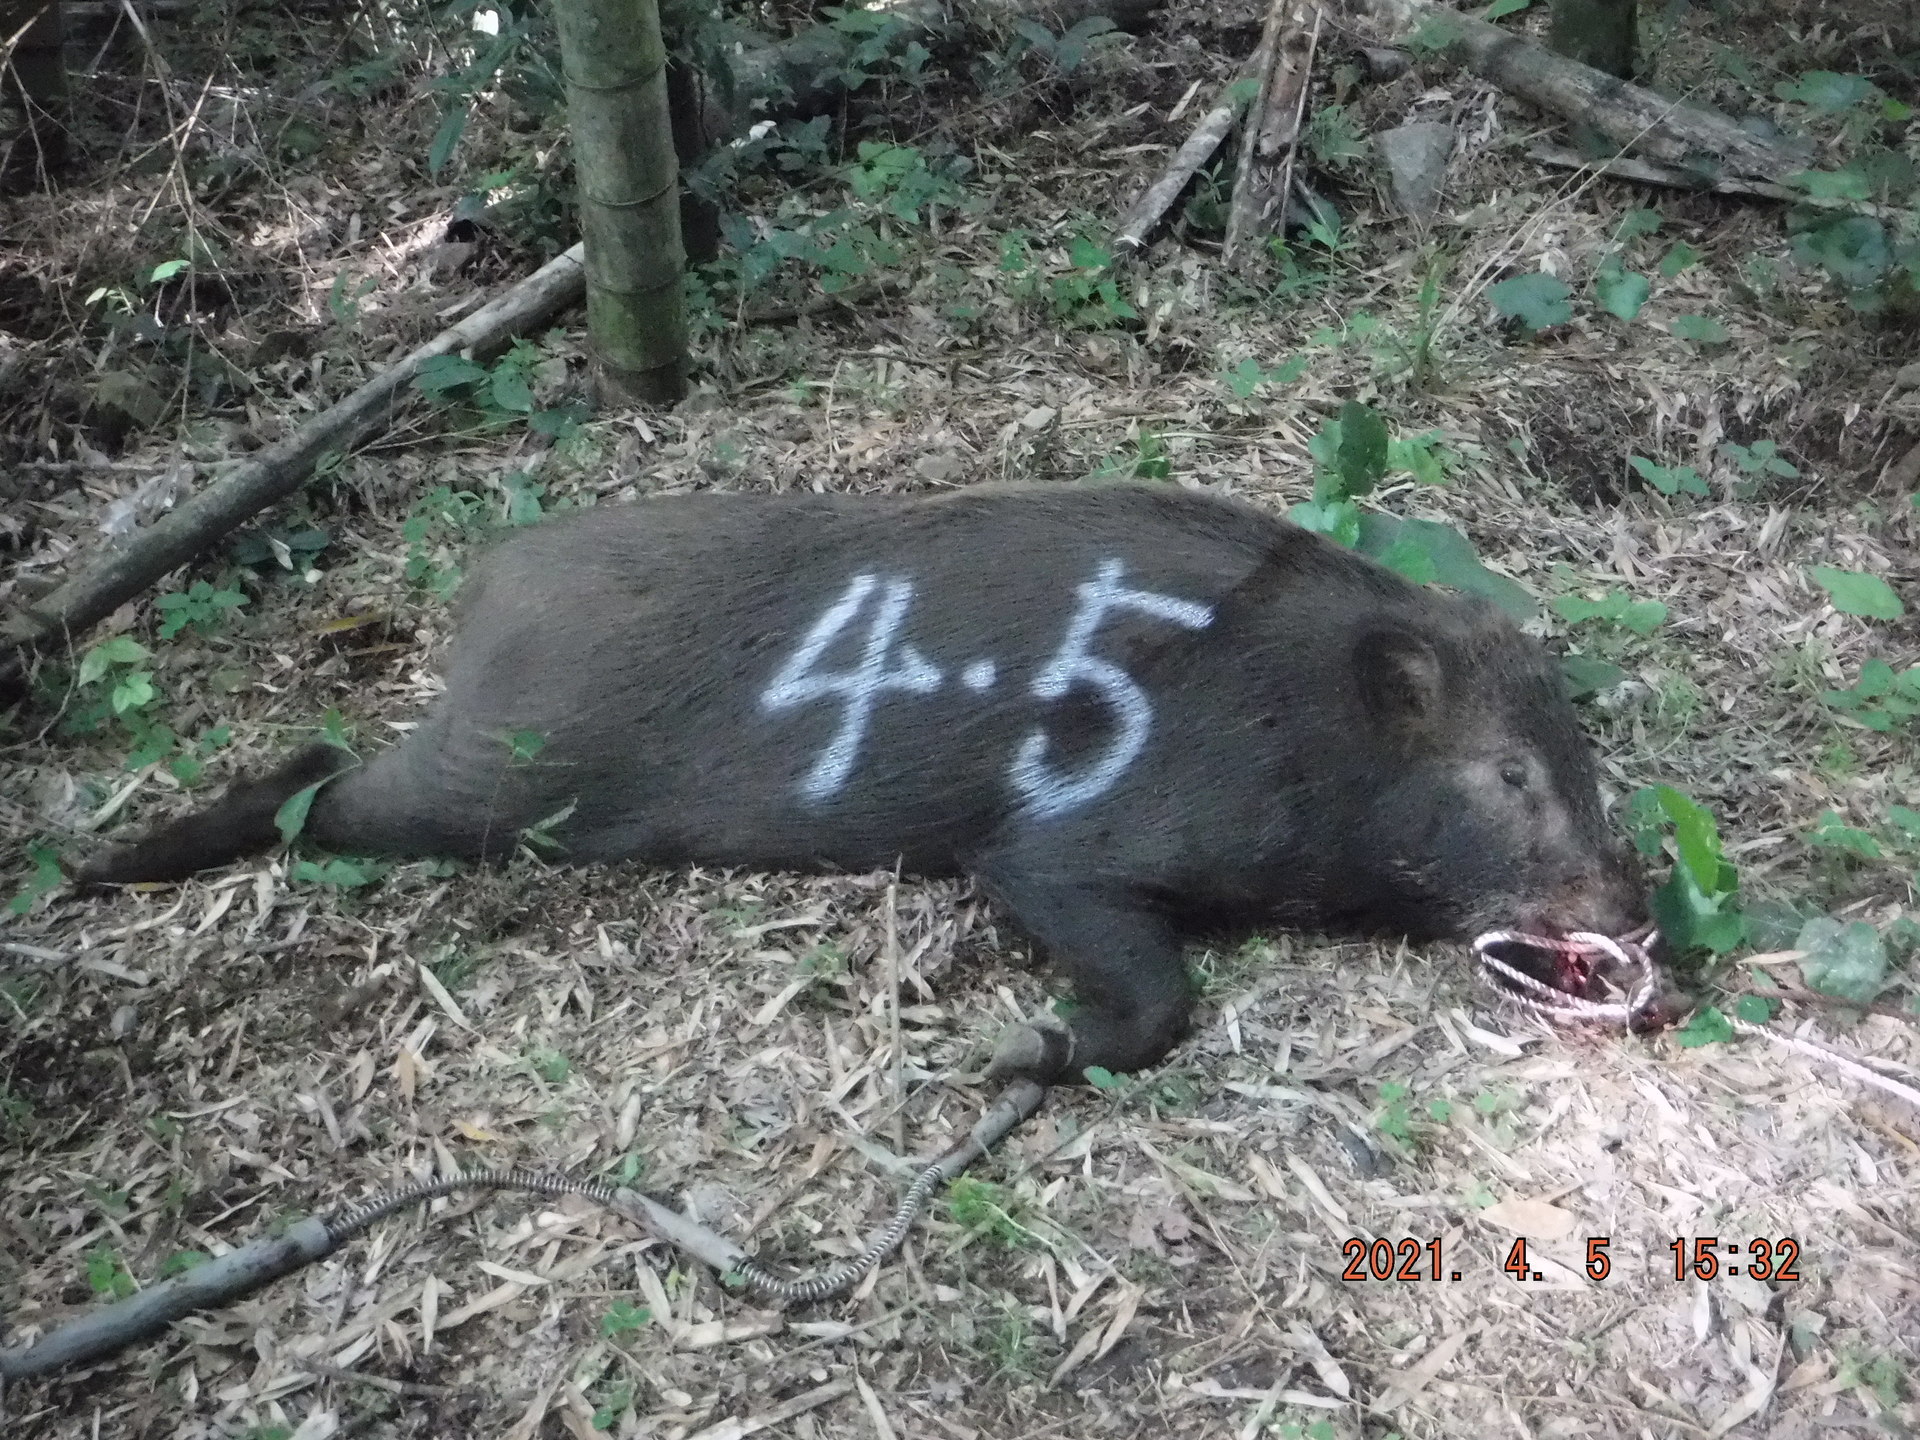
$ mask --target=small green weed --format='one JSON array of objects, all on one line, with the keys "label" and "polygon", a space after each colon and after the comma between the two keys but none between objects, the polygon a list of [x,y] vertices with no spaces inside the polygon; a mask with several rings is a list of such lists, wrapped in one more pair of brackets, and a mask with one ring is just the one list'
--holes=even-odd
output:
[{"label": "small green weed", "polygon": [[1374,1120],[1375,1127],[1383,1134],[1407,1146],[1412,1146],[1414,1142],[1413,1120],[1409,1098],[1411,1092],[1407,1085],[1397,1082],[1383,1082],[1379,1089],[1379,1101]]},{"label": "small green weed", "polygon": [[158,632],[162,639],[171,639],[189,626],[201,634],[211,634],[221,626],[234,610],[249,603],[248,597],[239,591],[215,586],[204,580],[194,581],[186,592],[164,594],[157,597],[154,603],[163,616]]},{"label": "small green weed", "polygon": [[1108,329],[1138,318],[1138,313],[1120,293],[1111,251],[1083,235],[1074,237],[1068,245],[1066,265],[1044,264],[1035,259],[1027,232],[1015,230],[1002,237],[999,269],[1008,281],[1014,298],[1024,303],[1041,300],[1056,322],[1078,329]]},{"label": "small green weed", "polygon": [[1626,629],[1643,638],[1649,636],[1665,622],[1668,612],[1661,602],[1647,600],[1635,601],[1624,590],[1611,590],[1596,602],[1576,596],[1560,596],[1551,601],[1552,609],[1571,625],[1598,622]]},{"label": "small green weed", "polygon": [[954,1221],[970,1233],[1004,1249],[1024,1248],[1034,1243],[1034,1236],[1016,1219],[1020,1206],[1000,1185],[963,1175],[949,1186],[947,1198],[948,1210]]},{"label": "small green weed", "polygon": [[1897,672],[1885,661],[1876,658],[1863,663],[1856,684],[1846,689],[1820,691],[1820,698],[1831,707],[1848,715],[1866,728],[1881,732],[1889,732],[1903,725],[1920,712],[1920,664]]},{"label": "small green weed", "polygon": [[652,1316],[650,1308],[636,1306],[631,1301],[621,1300],[616,1302],[603,1314],[600,1324],[600,1331],[603,1336],[611,1338],[643,1329],[651,1323]]},{"label": "small green weed", "polygon": [[1293,356],[1271,370],[1263,368],[1253,357],[1244,358],[1235,368],[1221,370],[1221,378],[1235,399],[1246,400],[1266,386],[1280,387],[1291,384],[1305,374],[1310,362],[1305,356]]},{"label": "small green weed", "polygon": [[288,874],[293,883],[344,891],[355,890],[373,884],[392,868],[390,863],[362,858],[334,856],[321,860],[299,860],[290,867]]},{"label": "small green weed", "polygon": [[468,538],[482,520],[485,504],[470,491],[456,491],[445,485],[436,487],[414,503],[401,530],[408,547],[403,573],[407,583],[426,590],[442,601],[449,599],[464,574],[449,553],[454,545]]},{"label": "small green weed", "polygon": [[987,1353],[994,1363],[994,1373],[1001,1375],[1024,1375],[1037,1372],[1038,1357],[1032,1323],[1023,1307],[1010,1299],[1004,1303],[998,1320],[985,1331],[984,1340]]},{"label": "small green weed", "polygon": [[1165,443],[1157,431],[1145,426],[1138,428],[1130,447],[1104,457],[1087,478],[1094,481],[1141,480],[1169,481],[1174,475],[1173,463]]},{"label": "small green weed", "polygon": [[1434,522],[1401,519],[1376,511],[1362,511],[1356,502],[1392,471],[1404,471],[1432,484],[1444,477],[1445,463],[1437,432],[1392,441],[1382,417],[1361,402],[1351,401],[1309,441],[1309,451],[1316,463],[1314,498],[1291,507],[1289,519],[1371,556],[1419,584],[1439,582],[1482,595],[1521,619],[1531,618],[1538,608],[1523,587],[1482,567],[1466,537],[1452,527]]},{"label": "small green weed", "polygon": [[1328,104],[1315,111],[1309,121],[1304,139],[1319,165],[1329,169],[1343,172],[1353,168],[1368,157],[1372,148],[1365,130],[1345,105]]},{"label": "small green weed", "polygon": [[1103,38],[1122,39],[1112,19],[1102,14],[1084,18],[1058,35],[1032,20],[1020,19],[1014,21],[1016,43],[1009,47],[1009,58],[1017,60],[1029,55],[1042,56],[1049,67],[1062,77],[1072,75]]},{"label": "small green weed", "polygon": [[26,915],[39,898],[57,888],[65,879],[59,864],[57,851],[49,844],[40,842],[28,845],[27,855],[33,866],[33,873],[24,887],[8,901],[7,912],[15,916]]},{"label": "small green weed", "polygon": [[497,359],[488,365],[457,355],[439,355],[422,362],[413,380],[414,388],[432,403],[443,408],[467,410],[483,430],[494,430],[522,420],[535,432],[563,441],[577,434],[586,413],[584,407],[573,405],[544,409],[535,404],[534,385],[541,372],[549,369],[549,358],[536,344],[518,339]]},{"label": "small green weed", "polygon": [[1663,466],[1638,455],[1630,455],[1628,462],[1632,469],[1644,480],[1663,495],[1672,496],[1682,492],[1705,497],[1710,493],[1704,480],[1692,466]]},{"label": "small green weed", "polygon": [[101,1243],[87,1253],[85,1271],[87,1284],[96,1296],[103,1299],[120,1300],[131,1297],[137,1289],[134,1279],[122,1260],[110,1246]]}]

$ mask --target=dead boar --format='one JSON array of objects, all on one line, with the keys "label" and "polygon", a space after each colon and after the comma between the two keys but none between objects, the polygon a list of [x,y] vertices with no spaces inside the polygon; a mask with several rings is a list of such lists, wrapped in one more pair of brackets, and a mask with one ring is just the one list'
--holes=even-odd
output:
[{"label": "dead boar", "polygon": [[1551,656],[1488,603],[1416,586],[1368,559],[1247,505],[1171,487],[981,487],[937,498],[700,494],[596,508],[515,534],[473,569],[440,700],[404,740],[362,764],[324,744],[79,872],[89,883],[175,879],[275,843],[277,809],[320,779],[304,833],[325,847],[357,855],[499,857],[542,824],[569,858],[806,871],[903,868],[925,876],[968,874],[1068,972],[1081,1000],[1068,1026],[1016,1027],[994,1067],[1046,1081],[1155,1064],[1184,1032],[1190,1001],[1181,937],[1267,926],[1457,938],[1491,926],[1621,933],[1645,918],[1637,867],[1605,823],[1593,759]]}]

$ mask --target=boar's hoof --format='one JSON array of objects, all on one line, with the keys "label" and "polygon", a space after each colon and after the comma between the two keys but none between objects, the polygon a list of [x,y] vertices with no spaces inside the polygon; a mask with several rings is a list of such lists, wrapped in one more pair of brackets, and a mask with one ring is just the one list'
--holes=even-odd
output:
[{"label": "boar's hoof", "polygon": [[1051,1014],[1044,1013],[1027,1023],[1010,1027],[1002,1036],[985,1074],[990,1081],[1003,1082],[1018,1079],[1030,1079],[1042,1084],[1050,1084],[1066,1078],[1073,1059],[1074,1041],[1071,1031]]}]

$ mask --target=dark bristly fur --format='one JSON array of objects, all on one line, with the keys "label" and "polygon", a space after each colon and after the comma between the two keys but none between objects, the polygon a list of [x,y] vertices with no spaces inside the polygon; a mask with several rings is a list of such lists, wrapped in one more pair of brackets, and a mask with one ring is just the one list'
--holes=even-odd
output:
[{"label": "dark bristly fur", "polygon": [[[1251,508],[1169,487],[981,487],[938,499],[698,494],[594,509],[517,534],[474,569],[442,699],[405,741],[329,782],[315,798],[306,833],[322,845],[356,854],[500,857],[526,828],[568,812],[550,831],[572,857],[816,871],[903,865],[922,875],[971,873],[1067,968],[1081,995],[1071,1034],[1031,1040],[1006,1063],[1046,1079],[1065,1064],[1131,1071],[1159,1060],[1183,1030],[1189,1005],[1178,937],[1198,929],[1270,923],[1444,937],[1499,923],[1622,931],[1644,915],[1635,866],[1606,831],[1591,755],[1549,655],[1488,605],[1414,586],[1368,560]],[[767,711],[759,697],[857,573],[914,584],[891,664],[909,643],[945,677],[934,693],[882,693],[844,788],[810,804],[799,789],[844,716],[837,697]],[[1009,782],[1009,761],[1038,728],[1063,771],[1106,751],[1117,714],[1084,684],[1049,702],[1028,693],[1034,677],[1059,650],[1082,587],[1108,558],[1123,562],[1125,586],[1213,607],[1205,629],[1127,610],[1109,613],[1088,648],[1141,686],[1154,707],[1146,745],[1110,790],[1067,814],[1036,816]],[[83,868],[86,882],[172,879],[271,845],[278,804],[348,761],[316,746],[272,774]],[[877,598],[857,615],[817,667],[837,674],[855,666]],[[999,669],[985,694],[959,683],[965,666],[987,656]],[[532,759],[513,757],[508,737],[531,730],[544,741]]]}]

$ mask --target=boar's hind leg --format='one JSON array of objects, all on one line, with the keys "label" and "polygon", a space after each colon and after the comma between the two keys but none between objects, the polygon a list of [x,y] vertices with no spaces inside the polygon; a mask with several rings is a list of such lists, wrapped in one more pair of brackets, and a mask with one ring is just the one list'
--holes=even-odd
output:
[{"label": "boar's hind leg", "polygon": [[980,876],[990,893],[1073,980],[1079,1005],[1070,1016],[1070,1036],[1039,1026],[1018,1027],[1005,1037],[990,1069],[996,1077],[1024,1076],[1049,1084],[1079,1079],[1089,1066],[1116,1072],[1133,1072],[1157,1063],[1186,1030],[1191,997],[1177,937],[1165,919],[1139,901],[1109,888],[1027,876],[988,868]]}]

